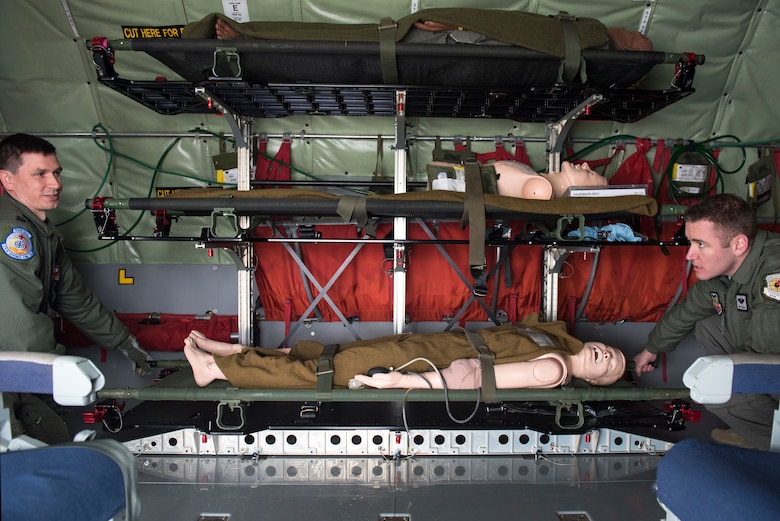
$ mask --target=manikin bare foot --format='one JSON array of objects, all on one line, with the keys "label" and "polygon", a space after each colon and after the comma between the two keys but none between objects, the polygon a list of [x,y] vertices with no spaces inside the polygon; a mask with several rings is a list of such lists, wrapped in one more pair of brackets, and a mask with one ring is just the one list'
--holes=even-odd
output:
[{"label": "manikin bare foot", "polygon": [[222,356],[226,356],[239,353],[243,350],[243,346],[239,344],[234,344],[210,339],[198,331],[192,330],[187,338],[191,341],[194,346],[214,355]]},{"label": "manikin bare foot", "polygon": [[200,387],[206,386],[216,380],[226,380],[225,376],[216,364],[213,355],[203,351],[194,346],[192,341],[189,337],[185,339],[184,354],[191,366],[196,384]]},{"label": "manikin bare foot", "polygon": [[216,39],[235,39],[239,38],[238,33],[226,22],[220,19],[217,19],[215,26]]}]

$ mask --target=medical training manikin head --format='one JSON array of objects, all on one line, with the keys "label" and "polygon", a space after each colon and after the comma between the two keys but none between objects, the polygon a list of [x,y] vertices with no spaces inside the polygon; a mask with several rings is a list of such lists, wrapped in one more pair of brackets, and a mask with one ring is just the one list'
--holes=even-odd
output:
[{"label": "medical training manikin head", "polygon": [[560,172],[555,173],[540,174],[548,180],[552,186],[555,197],[562,197],[568,188],[576,186],[581,187],[608,186],[608,180],[603,176],[592,170],[587,163],[583,163],[576,165],[565,161],[561,163]]},{"label": "medical training manikin head", "polygon": [[585,342],[582,350],[571,358],[572,375],[584,380],[592,385],[610,385],[621,379],[626,369],[626,361],[625,356],[620,350],[600,342]]},{"label": "medical training manikin head", "polygon": [[532,168],[528,165],[515,161],[505,160],[503,161],[497,161],[492,164],[497,174],[497,183],[499,195],[528,199],[534,199],[547,200],[551,199],[553,193],[553,189],[549,181],[540,175]]}]

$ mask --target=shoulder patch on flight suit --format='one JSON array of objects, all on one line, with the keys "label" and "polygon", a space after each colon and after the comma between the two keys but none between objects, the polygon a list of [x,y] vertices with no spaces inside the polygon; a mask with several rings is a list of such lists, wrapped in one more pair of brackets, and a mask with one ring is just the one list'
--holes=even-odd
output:
[{"label": "shoulder patch on flight suit", "polygon": [[776,301],[780,301],[780,273],[772,273],[764,276],[765,285],[762,290],[763,296]]},{"label": "shoulder patch on flight suit", "polygon": [[9,257],[16,260],[27,260],[33,257],[35,253],[33,249],[32,236],[30,232],[26,229],[17,227],[12,229],[10,233],[5,237],[1,246],[4,253]]},{"label": "shoulder patch on flight suit", "polygon": [[719,299],[719,294],[716,292],[711,292],[710,295],[713,306],[713,307],[717,313],[717,315],[721,315],[723,313],[723,309]]}]

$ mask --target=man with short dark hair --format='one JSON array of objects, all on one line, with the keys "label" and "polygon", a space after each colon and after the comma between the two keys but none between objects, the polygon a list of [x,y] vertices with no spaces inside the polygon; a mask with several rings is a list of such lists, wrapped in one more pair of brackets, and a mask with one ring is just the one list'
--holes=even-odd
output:
[{"label": "man with short dark hair", "polygon": [[[55,312],[76,326],[100,346],[121,351],[131,361],[134,372],[143,376],[151,371],[147,355],[125,325],[103,305],[85,284],[66,253],[62,238],[56,228],[47,218],[47,212],[57,208],[62,191],[61,168],[54,145],[42,138],[25,134],[14,134],[0,141],[0,180],[3,190],[0,201],[0,294],[3,300],[3,312],[0,316],[0,351],[30,351],[62,354],[66,348],[55,341]],[[61,418],[37,396],[21,393],[4,393],[4,402],[12,414],[12,435],[26,434],[49,444],[70,440],[67,428]]]},{"label": "man with short dark hair", "polygon": [[[673,350],[692,330],[707,353],[713,355],[742,352],[779,354],[778,325],[780,321],[780,235],[758,229],[754,210],[748,203],[735,195],[721,194],[703,200],[689,208],[684,214],[685,230],[690,246],[686,256],[698,280],[690,289],[686,297],[659,321],[650,333],[645,349],[634,357],[637,375],[652,370],[657,353]],[[769,395],[737,395],[723,405],[707,405],[708,409],[725,421],[731,429],[714,429],[712,436],[715,441],[726,444],[765,449],[769,448],[773,413],[779,404],[777,398]]]}]

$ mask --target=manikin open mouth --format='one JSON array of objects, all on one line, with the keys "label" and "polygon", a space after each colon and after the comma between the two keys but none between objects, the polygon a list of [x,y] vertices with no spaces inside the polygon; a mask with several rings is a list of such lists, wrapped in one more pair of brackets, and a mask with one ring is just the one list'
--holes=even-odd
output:
[{"label": "manikin open mouth", "polygon": [[594,352],[594,360],[597,365],[600,362],[603,357],[603,353],[602,352],[599,348],[594,346],[593,348]]}]

